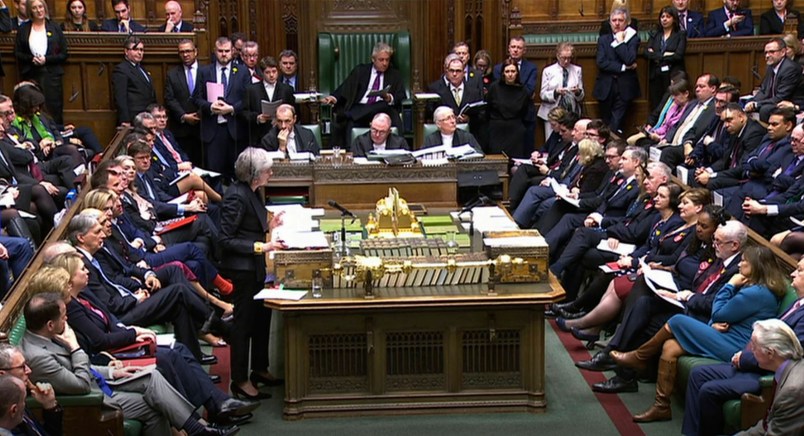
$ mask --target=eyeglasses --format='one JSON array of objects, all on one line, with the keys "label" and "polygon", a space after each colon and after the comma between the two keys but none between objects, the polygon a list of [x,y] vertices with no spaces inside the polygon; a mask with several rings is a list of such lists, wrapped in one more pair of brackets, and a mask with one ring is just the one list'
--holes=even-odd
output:
[{"label": "eyeglasses", "polygon": [[777,49],[773,50],[765,50],[764,53],[767,54],[775,53],[783,50],[781,49]]},{"label": "eyeglasses", "polygon": [[6,371],[10,371],[18,369],[23,369],[28,366],[26,361],[23,361],[20,365],[12,367],[0,368],[0,370]]},{"label": "eyeglasses", "polygon": [[618,155],[604,155],[604,159],[607,160],[611,160],[621,157]]}]

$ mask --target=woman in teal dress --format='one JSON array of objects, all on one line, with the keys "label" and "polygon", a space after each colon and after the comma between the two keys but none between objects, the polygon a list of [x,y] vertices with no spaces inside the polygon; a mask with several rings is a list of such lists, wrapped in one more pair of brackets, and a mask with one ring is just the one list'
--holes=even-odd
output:
[{"label": "woman in teal dress", "polygon": [[[618,365],[639,370],[645,369],[651,359],[660,353],[655,402],[647,411],[633,417],[635,422],[647,422],[671,419],[670,399],[675,381],[677,360],[680,356],[688,354],[728,361],[734,353],[741,350],[750,341],[753,322],[776,317],[779,302],[787,290],[787,282],[783,273],[777,266],[774,255],[768,248],[752,246],[745,249],[739,265],[739,273],[734,275],[718,292],[713,303],[711,319],[707,324],[687,315],[674,315],[653,338],[634,351],[624,353],[612,351],[611,356]],[[731,241],[724,241],[720,244],[731,243]]]}]

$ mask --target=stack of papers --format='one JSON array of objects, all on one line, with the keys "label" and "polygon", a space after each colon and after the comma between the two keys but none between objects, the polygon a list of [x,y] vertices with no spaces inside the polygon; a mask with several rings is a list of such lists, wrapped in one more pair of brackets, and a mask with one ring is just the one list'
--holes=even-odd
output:
[{"label": "stack of papers", "polygon": [[301,231],[282,226],[274,229],[271,235],[273,241],[283,241],[288,249],[300,249],[329,248],[329,243],[323,231]]},{"label": "stack of papers", "polygon": [[629,255],[635,251],[636,247],[634,244],[629,244],[620,242],[616,249],[610,248],[608,244],[608,239],[602,239],[596,248],[601,251],[614,253],[625,256]]},{"label": "stack of papers", "polygon": [[274,214],[283,213],[282,222],[284,224],[275,230],[285,229],[283,231],[310,231],[318,227],[319,222],[312,217],[319,217],[324,215],[324,208],[306,208],[299,204],[289,204],[287,205],[274,205],[266,206],[266,210]]},{"label": "stack of papers", "polygon": [[683,309],[684,308],[684,304],[673,298],[666,297],[658,292],[660,290],[669,291],[675,293],[679,292],[677,286],[670,272],[668,271],[653,269],[643,262],[640,262],[640,264],[646,283],[653,292],[662,299],[670,303]]},{"label": "stack of papers", "polygon": [[490,247],[538,247],[547,245],[544,237],[538,236],[520,236],[516,237],[492,238],[484,238],[483,241],[484,245]]},{"label": "stack of papers", "polygon": [[307,295],[308,291],[306,290],[293,290],[285,289],[281,286],[278,288],[266,288],[257,293],[253,298],[255,300],[263,300],[267,299],[282,300],[299,301]]},{"label": "stack of papers", "polygon": [[496,206],[491,206],[489,207],[477,207],[473,209],[473,221],[475,230],[482,232],[497,230],[518,230],[519,228],[513,220],[506,214],[504,210]]},{"label": "stack of papers", "polygon": [[557,183],[553,178],[548,178],[551,187],[554,191],[557,196],[566,202],[576,207],[579,207],[579,199],[569,197],[570,191],[565,185]]}]

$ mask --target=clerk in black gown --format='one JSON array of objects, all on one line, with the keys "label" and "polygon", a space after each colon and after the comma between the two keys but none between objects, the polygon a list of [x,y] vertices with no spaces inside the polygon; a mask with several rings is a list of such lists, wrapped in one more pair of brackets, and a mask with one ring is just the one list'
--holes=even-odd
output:
[{"label": "clerk in black gown", "polygon": [[525,130],[524,119],[527,114],[531,102],[529,93],[520,82],[519,70],[516,63],[513,59],[509,58],[503,62],[503,74],[499,81],[492,84],[486,96],[489,116],[489,147],[492,154],[506,153],[509,157],[524,158],[521,144],[524,140]]}]

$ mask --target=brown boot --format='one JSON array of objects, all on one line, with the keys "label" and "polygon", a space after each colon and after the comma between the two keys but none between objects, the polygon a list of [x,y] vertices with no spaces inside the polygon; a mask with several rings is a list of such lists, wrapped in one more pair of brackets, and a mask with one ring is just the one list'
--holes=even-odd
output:
[{"label": "brown boot", "polygon": [[645,370],[651,358],[661,353],[663,345],[667,340],[673,338],[672,334],[663,326],[650,340],[642,345],[637,349],[633,351],[624,353],[617,351],[611,351],[610,355],[612,359],[617,365],[641,371]]},{"label": "brown boot", "polygon": [[677,359],[670,360],[660,359],[657,380],[655,402],[649,409],[644,412],[633,417],[633,421],[642,423],[647,422],[672,420],[670,404],[670,397],[674,389],[677,365]]}]

